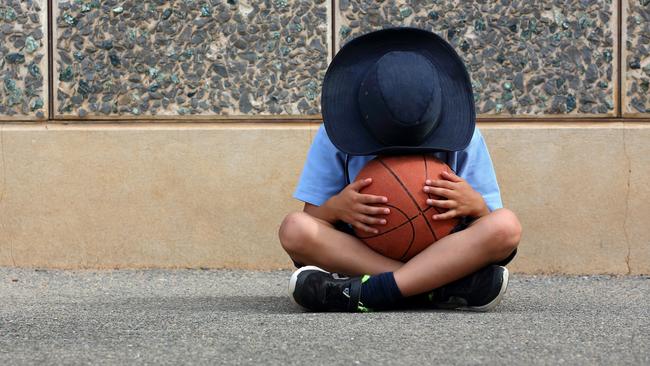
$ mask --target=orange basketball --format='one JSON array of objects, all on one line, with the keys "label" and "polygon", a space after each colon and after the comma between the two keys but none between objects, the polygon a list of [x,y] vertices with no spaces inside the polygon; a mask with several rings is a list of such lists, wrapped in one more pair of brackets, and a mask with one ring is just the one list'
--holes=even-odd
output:
[{"label": "orange basketball", "polygon": [[390,214],[376,216],[386,218],[386,224],[372,226],[378,230],[379,234],[372,234],[355,229],[356,235],[371,248],[383,255],[401,261],[407,261],[433,243],[450,233],[458,223],[458,219],[438,220],[433,220],[432,216],[437,213],[444,213],[445,209],[438,208],[425,204],[428,198],[440,199],[439,197],[424,192],[423,188],[426,180],[442,179],[440,175],[443,171],[452,171],[444,162],[427,155],[406,155],[404,156],[379,156],[371,161],[361,170],[356,179],[373,178],[372,183],[362,189],[361,193],[388,197],[388,203],[381,205],[390,208]]}]

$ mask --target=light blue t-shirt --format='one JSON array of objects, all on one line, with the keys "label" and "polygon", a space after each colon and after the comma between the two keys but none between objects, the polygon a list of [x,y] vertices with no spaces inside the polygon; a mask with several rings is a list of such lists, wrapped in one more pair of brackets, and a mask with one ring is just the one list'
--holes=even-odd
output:
[{"label": "light blue t-shirt", "polygon": [[[339,193],[346,185],[345,175],[344,171],[346,155],[335,147],[330,140],[323,125],[321,125],[309,150],[305,164],[293,197],[304,202],[319,206],[326,202],[331,197]],[[440,152],[431,154],[436,158],[447,163],[456,174],[467,181],[474,189],[482,195],[490,211],[503,207],[500,192],[491,159],[483,137],[477,127],[474,132],[470,143],[464,150],[453,152]],[[354,181],[357,174],[368,161],[372,160],[376,156],[350,156],[348,164],[350,181]]]}]

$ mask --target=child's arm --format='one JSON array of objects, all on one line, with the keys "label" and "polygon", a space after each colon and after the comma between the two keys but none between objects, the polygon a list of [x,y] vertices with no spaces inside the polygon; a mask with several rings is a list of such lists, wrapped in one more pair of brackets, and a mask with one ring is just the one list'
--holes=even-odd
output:
[{"label": "child's arm", "polygon": [[388,202],[386,197],[363,194],[359,193],[361,189],[371,184],[372,178],[366,178],[368,179],[356,181],[348,185],[338,194],[333,196],[320,206],[305,203],[304,211],[314,217],[324,220],[333,224],[338,221],[343,221],[360,230],[370,233],[378,234],[378,230],[367,225],[385,225],[387,220],[374,217],[373,215],[384,214],[389,214],[390,210],[385,207],[379,207],[371,205],[373,204],[379,204]]}]

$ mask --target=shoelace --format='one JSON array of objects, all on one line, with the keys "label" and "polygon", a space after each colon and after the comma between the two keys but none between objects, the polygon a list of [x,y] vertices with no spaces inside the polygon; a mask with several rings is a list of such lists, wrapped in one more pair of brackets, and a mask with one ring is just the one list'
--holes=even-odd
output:
[{"label": "shoelace", "polygon": [[[349,302],[349,292],[347,297],[344,292],[341,292],[340,287],[336,286],[336,284],[332,282],[327,282],[325,285],[324,298],[320,300],[324,305],[330,302],[330,305],[334,300],[338,300],[342,297],[346,298]],[[340,300],[335,302],[340,306],[345,306],[348,304],[339,304]]]}]

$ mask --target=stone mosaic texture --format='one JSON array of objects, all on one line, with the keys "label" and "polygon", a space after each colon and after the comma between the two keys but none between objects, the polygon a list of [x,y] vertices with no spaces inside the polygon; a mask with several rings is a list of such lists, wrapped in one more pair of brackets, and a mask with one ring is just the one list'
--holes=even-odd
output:
[{"label": "stone mosaic texture", "polygon": [[605,116],[614,114],[615,59],[615,26],[614,7],[611,0],[512,0],[488,1],[434,0],[430,1],[412,0],[338,0],[336,8],[337,48],[357,36],[373,30],[399,25],[407,25],[434,31],[451,43],[467,65],[472,81],[478,115],[594,115]]},{"label": "stone mosaic texture", "polygon": [[245,0],[75,0],[55,2],[55,75],[56,85],[55,108],[57,116],[70,117],[181,115],[314,115],[319,113],[319,90],[328,62],[329,1]]},{"label": "stone mosaic texture", "polygon": [[0,0],[0,119],[4,120],[21,119],[42,119],[47,118],[47,76],[48,72],[47,63],[47,29],[46,24],[47,4],[41,1],[29,0],[25,1],[11,0]]},{"label": "stone mosaic texture", "polygon": [[623,105],[625,106],[623,112],[629,114],[650,113],[650,4],[650,0],[626,0],[626,16],[623,23],[625,38],[625,53],[623,69],[625,74],[623,90],[624,100]]}]

